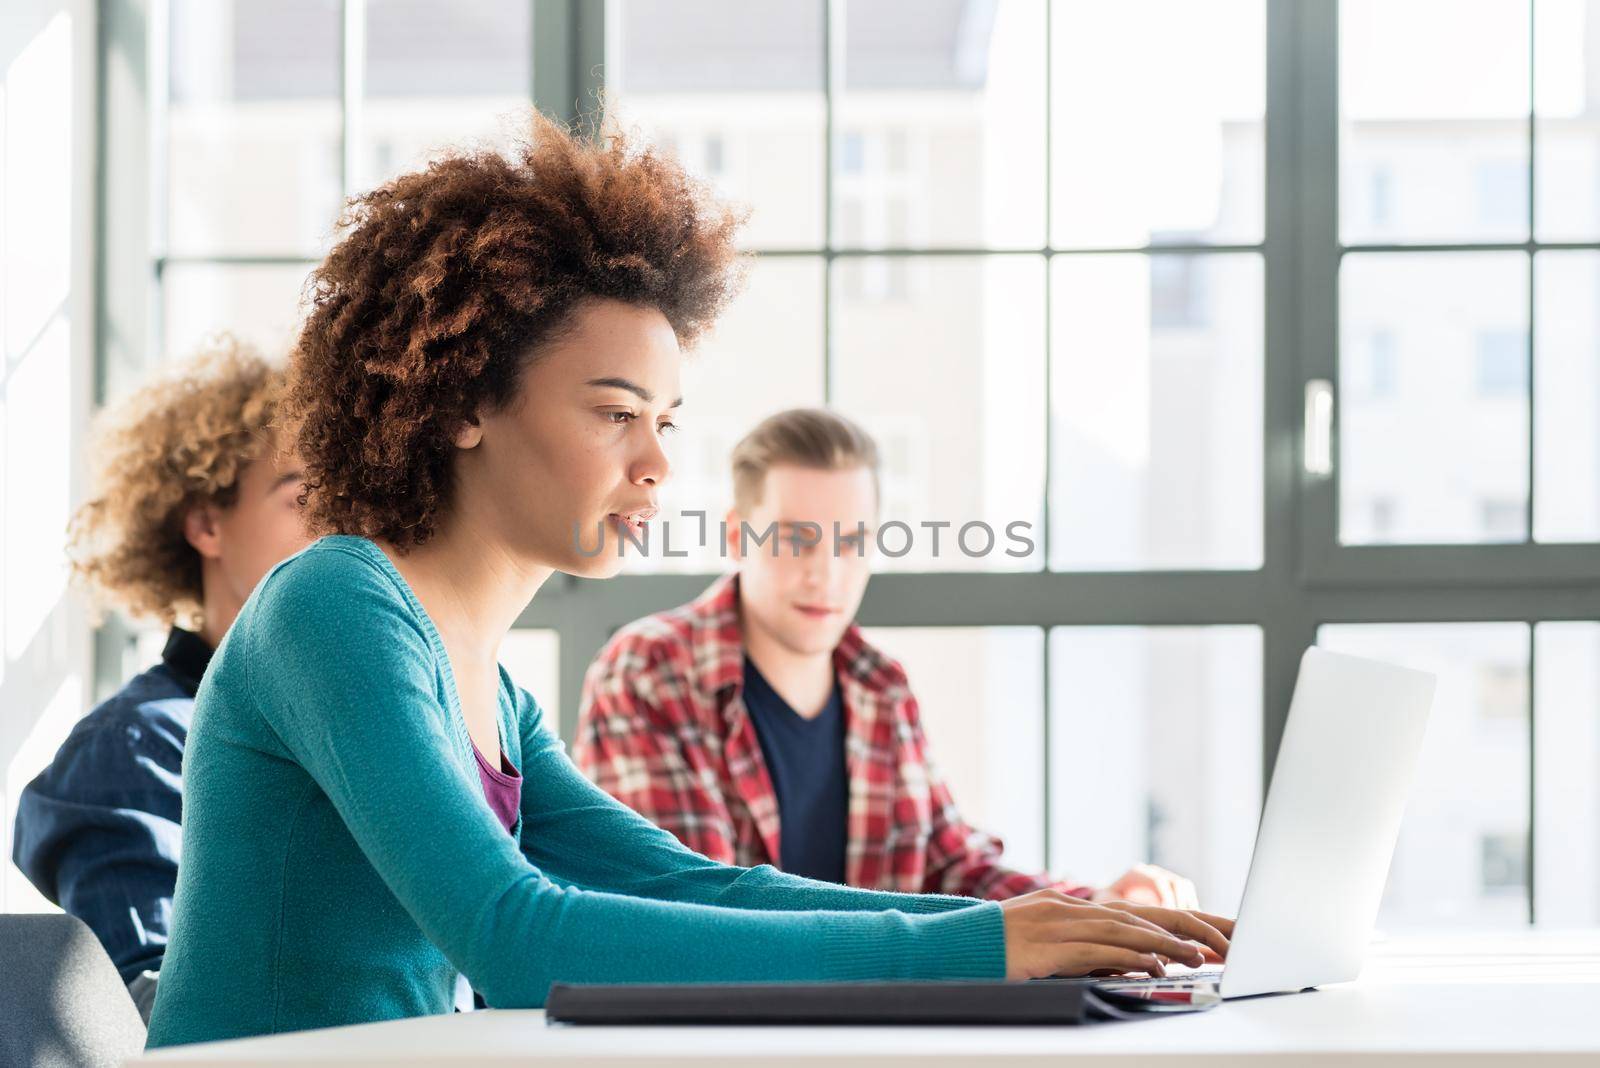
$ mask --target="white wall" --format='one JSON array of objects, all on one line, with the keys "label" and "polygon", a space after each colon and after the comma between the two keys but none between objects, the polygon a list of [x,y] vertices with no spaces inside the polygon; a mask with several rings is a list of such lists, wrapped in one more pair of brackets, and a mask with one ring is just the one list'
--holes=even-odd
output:
[{"label": "white wall", "polygon": [[68,594],[63,554],[64,526],[81,490],[82,442],[93,390],[94,284],[95,4],[90,0],[7,0],[0,12],[0,667],[0,865],[0,911],[19,911],[45,906],[10,861],[16,793],[47,761],[86,706],[90,633],[81,605]]}]

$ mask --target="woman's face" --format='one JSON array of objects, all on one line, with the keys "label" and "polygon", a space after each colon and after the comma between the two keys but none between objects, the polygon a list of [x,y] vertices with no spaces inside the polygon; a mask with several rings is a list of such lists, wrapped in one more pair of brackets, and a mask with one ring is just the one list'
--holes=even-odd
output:
[{"label": "woman's face", "polygon": [[667,320],[658,310],[607,299],[593,299],[578,305],[565,332],[544,346],[522,376],[517,392],[504,408],[480,414],[478,431],[458,439],[456,519],[474,523],[523,561],[586,577],[610,577],[620,568],[619,538],[628,526],[641,541],[642,527],[657,510],[659,488],[671,472],[663,441],[674,429],[674,411],[680,403],[681,348]]}]

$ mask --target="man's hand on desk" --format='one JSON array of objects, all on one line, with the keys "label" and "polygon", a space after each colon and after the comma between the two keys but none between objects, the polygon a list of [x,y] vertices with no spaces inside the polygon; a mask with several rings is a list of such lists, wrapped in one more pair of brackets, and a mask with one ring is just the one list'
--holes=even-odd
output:
[{"label": "man's hand on desk", "polygon": [[1220,917],[1128,902],[1091,903],[1051,890],[1042,890],[999,903],[1004,915],[1007,978],[1024,979],[1061,975],[1084,975],[1098,971],[1165,973],[1165,965],[1174,962],[1192,966],[1225,957],[1233,923]]},{"label": "man's hand on desk", "polygon": [[1137,904],[1154,905],[1172,909],[1197,910],[1199,905],[1194,884],[1186,878],[1158,866],[1147,864],[1140,864],[1129,870],[1109,886],[1095,891],[1092,900],[1097,903],[1125,901]]}]

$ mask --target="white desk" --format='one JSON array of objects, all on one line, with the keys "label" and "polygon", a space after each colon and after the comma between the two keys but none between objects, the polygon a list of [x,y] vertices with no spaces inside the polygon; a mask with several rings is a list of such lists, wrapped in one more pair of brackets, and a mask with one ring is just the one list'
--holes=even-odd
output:
[{"label": "white desk", "polygon": [[426,1018],[170,1049],[129,1062],[139,1068],[180,1065],[226,1067],[301,1065],[499,1068],[509,1065],[577,1064],[585,1068],[758,1063],[764,1068],[810,1065],[918,1068],[995,1061],[1008,1065],[1092,1065],[1130,1068],[1142,1059],[1183,1057],[1186,1065],[1308,1065],[1417,1066],[1544,1063],[1600,1066],[1600,932],[1397,939],[1375,944],[1362,980],[1309,993],[1230,1002],[1207,1014],[1075,1027],[846,1028],[842,1027],[548,1027],[539,1011],[494,1011]]}]

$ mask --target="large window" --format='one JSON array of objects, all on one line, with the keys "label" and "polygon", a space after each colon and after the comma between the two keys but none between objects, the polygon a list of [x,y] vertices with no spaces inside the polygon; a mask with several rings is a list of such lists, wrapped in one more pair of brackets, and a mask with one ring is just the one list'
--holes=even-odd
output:
[{"label": "large window", "polygon": [[[1263,303],[1265,15],[1261,1],[1050,6],[1045,0],[794,3],[783,0],[631,0],[608,8],[607,99],[625,127],[638,130],[753,212],[745,239],[761,255],[732,329],[710,342],[707,364],[749,367],[737,380],[708,372],[703,396],[688,392],[675,497],[689,507],[725,506],[727,448],[764,414],[799,403],[826,402],[862,421],[885,453],[884,516],[921,532],[906,551],[880,559],[884,571],[1088,569],[1253,568],[1261,564]],[[949,535],[939,549],[922,523],[1028,524],[1032,552],[964,554]],[[640,561],[640,569],[704,569],[704,555]],[[799,313],[827,329],[803,335],[774,328]]]},{"label": "large window", "polygon": [[[1440,694],[1384,905],[1384,926],[1575,924],[1600,920],[1600,434],[1600,71],[1597,0],[1128,0],[548,0],[300,0],[272,5],[171,0],[148,29],[166,63],[152,89],[148,154],[109,137],[108,189],[153,182],[147,273],[102,295],[109,308],[157,308],[147,347],[112,329],[102,338],[105,381],[129,381],[118,362],[183,349],[224,326],[278,348],[293,334],[302,279],[327,245],[342,197],[420,162],[439,144],[514,136],[527,102],[567,119],[598,107],[749,209],[750,284],[689,365],[667,514],[677,557],[654,552],[611,583],[549,582],[506,651],[571,731],[586,663],[617,625],[692,598],[726,563],[674,509],[720,515],[729,503],[728,450],[760,417],[786,406],[830,404],[863,422],[883,445],[883,513],[913,533],[907,552],[881,556],[861,619],[911,673],[936,759],[968,815],[1006,838],[1017,861],[1099,880],[1145,857],[1194,875],[1208,905],[1234,908],[1302,649],[1315,642],[1437,670]],[[995,552],[962,552],[956,531],[978,521],[1001,534]],[[1011,523],[1024,524],[1029,549],[1006,555]]]},{"label": "large window", "polygon": [[302,287],[307,273],[331,243],[343,198],[426,162],[431,152],[447,145],[506,144],[532,107],[533,7],[527,0],[454,0],[448,6],[423,0],[289,0],[267,4],[238,0],[168,0],[165,39],[165,94],[152,148],[161,184],[151,252],[161,296],[153,346],[162,357],[187,354],[214,331],[229,329],[275,354],[287,350],[300,318]]},{"label": "large window", "polygon": [[0,22],[0,334],[0,709],[0,913],[45,908],[45,901],[10,861],[17,795],[55,750],[85,708],[89,657],[88,628],[81,602],[70,594],[62,541],[82,467],[94,337],[92,188],[86,180],[93,127],[93,44],[96,29],[88,4],[44,1],[8,6]]},{"label": "large window", "polygon": [[[1347,0],[1341,5],[1339,83],[1339,376],[1345,401],[1339,421],[1341,462],[1337,478],[1338,542],[1348,546],[1384,544],[1594,543],[1600,536],[1600,443],[1594,406],[1600,393],[1600,298],[1595,287],[1600,218],[1600,138],[1596,114],[1600,68],[1592,48],[1600,6],[1586,0],[1477,0],[1473,2]],[[1383,338],[1390,387],[1381,394],[1354,392],[1376,337]],[[1448,19],[1450,48],[1426,47]],[[1446,553],[1434,557],[1441,564],[1472,557]],[[1504,568],[1530,556],[1506,554]],[[1347,565],[1361,557],[1334,552]]]}]

